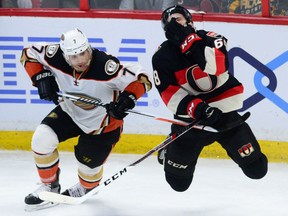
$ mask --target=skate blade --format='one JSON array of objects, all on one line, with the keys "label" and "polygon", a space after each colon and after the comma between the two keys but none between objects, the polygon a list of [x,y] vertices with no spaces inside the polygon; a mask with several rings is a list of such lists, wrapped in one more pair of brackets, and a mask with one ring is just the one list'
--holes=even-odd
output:
[{"label": "skate blade", "polygon": [[31,205],[26,205],[24,209],[25,211],[30,212],[36,211],[49,208],[59,205],[59,203],[52,202],[46,201],[43,202],[39,204]]}]

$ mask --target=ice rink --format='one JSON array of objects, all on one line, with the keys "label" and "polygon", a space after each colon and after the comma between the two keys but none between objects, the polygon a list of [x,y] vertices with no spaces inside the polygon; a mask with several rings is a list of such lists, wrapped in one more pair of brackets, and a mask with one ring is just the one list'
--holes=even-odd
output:
[{"label": "ice rink", "polygon": [[[155,156],[151,156],[136,166],[111,184],[103,188],[100,193],[81,205],[59,205],[55,207],[34,212],[24,212],[24,197],[38,187],[38,179],[31,152],[13,151],[0,151],[1,177],[1,199],[0,206],[1,216],[99,216],[288,216],[288,164],[276,163],[270,163],[267,176],[260,180],[252,180],[247,178],[236,165],[230,160],[204,159],[200,158],[195,173],[193,183],[187,191],[180,193],[173,191],[165,181],[163,167],[158,164]],[[60,164],[62,171],[60,179],[63,190],[77,182],[77,171],[76,161],[72,153],[60,152],[61,159]],[[128,165],[141,157],[141,155],[124,155],[112,154],[105,165],[104,179],[107,179]]]}]

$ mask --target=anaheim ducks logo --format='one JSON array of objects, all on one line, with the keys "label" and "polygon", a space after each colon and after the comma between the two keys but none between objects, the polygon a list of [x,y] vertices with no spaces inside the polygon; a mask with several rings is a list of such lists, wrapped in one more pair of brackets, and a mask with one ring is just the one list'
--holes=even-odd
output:
[{"label": "anaheim ducks logo", "polygon": [[[98,107],[98,105],[91,104],[87,102],[76,101],[72,101],[74,105],[75,105],[79,107],[84,110],[90,110],[94,109]],[[87,99],[95,100],[96,101],[100,103],[101,103],[101,100],[96,98],[93,98],[85,95],[77,94],[73,94],[73,95]]]}]

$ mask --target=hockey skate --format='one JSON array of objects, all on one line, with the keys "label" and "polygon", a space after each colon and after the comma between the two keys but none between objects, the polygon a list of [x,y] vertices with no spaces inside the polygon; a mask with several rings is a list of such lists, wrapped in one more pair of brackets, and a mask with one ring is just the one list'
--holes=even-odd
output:
[{"label": "hockey skate", "polygon": [[26,205],[25,207],[25,211],[34,211],[52,207],[53,206],[60,204],[47,201],[44,201],[39,198],[38,193],[42,191],[47,191],[56,193],[60,193],[61,187],[59,183],[59,179],[60,169],[58,169],[57,174],[57,180],[49,184],[46,184],[42,183],[40,187],[32,193],[25,197],[25,201]]},{"label": "hockey skate", "polygon": [[74,197],[81,197],[88,193],[88,192],[92,190],[93,189],[86,189],[79,183],[75,184],[77,185],[72,186],[72,187],[65,190],[62,194],[67,196]]}]

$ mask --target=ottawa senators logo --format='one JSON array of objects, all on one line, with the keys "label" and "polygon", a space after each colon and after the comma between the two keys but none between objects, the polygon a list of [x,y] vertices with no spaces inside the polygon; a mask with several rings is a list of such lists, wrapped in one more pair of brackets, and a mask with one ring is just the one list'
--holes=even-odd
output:
[{"label": "ottawa senators logo", "polygon": [[254,149],[252,145],[250,144],[252,143],[247,143],[249,144],[243,145],[239,150],[238,148],[238,152],[242,158],[246,157],[250,155],[251,155],[252,152],[254,152]]},{"label": "ottawa senators logo", "polygon": [[203,72],[203,71],[198,65],[194,65],[188,69],[186,73],[186,79],[189,84],[191,87],[193,89],[198,92],[209,92],[213,90],[217,87],[217,84],[218,80],[216,76]]}]

